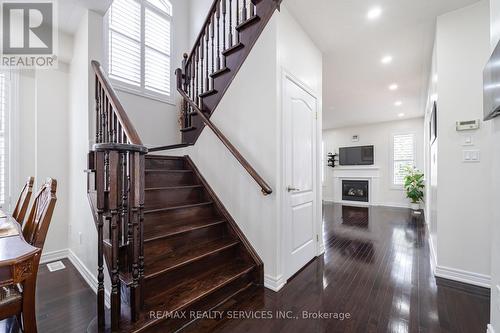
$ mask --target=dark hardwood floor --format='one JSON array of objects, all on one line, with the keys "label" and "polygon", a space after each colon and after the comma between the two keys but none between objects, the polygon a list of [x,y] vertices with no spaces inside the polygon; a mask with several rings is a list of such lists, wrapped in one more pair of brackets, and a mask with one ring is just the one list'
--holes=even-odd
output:
[{"label": "dark hardwood floor", "polygon": [[[210,314],[214,319],[202,319],[184,329],[183,333],[214,332],[361,332],[421,332],[484,333],[489,319],[489,290],[440,279],[436,282],[431,273],[430,258],[426,227],[411,218],[409,210],[404,209],[377,207],[367,209],[351,208],[330,204],[324,204],[324,232],[325,254],[313,261],[299,273],[278,293],[260,288],[254,288],[229,300]],[[49,274],[44,266],[39,277],[37,299],[39,332],[84,332],[87,324],[95,315],[94,305],[95,296],[68,261],[64,261],[68,269]],[[303,310],[313,315],[317,311],[338,317],[327,319],[303,319]],[[280,312],[286,319],[277,319]]]}]

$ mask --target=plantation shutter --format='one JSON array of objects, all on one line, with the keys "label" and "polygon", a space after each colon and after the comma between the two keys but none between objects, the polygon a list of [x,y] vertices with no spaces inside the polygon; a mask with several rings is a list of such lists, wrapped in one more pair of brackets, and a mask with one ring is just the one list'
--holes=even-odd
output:
[{"label": "plantation shutter", "polygon": [[115,0],[110,8],[109,19],[109,74],[111,78],[136,86],[140,87],[141,83],[141,5],[137,2],[133,0]]},{"label": "plantation shutter", "polygon": [[10,82],[8,73],[0,72],[0,206],[2,208],[8,204],[8,182],[9,150],[9,141],[8,143],[9,135],[8,131],[9,129],[9,123],[8,119],[9,111]]},{"label": "plantation shutter", "polygon": [[171,43],[170,37],[171,31],[171,22],[167,17],[158,14],[152,10],[146,7],[145,12],[145,88],[166,95],[170,95],[170,59],[171,51],[170,47]]},{"label": "plantation shutter", "polygon": [[403,185],[404,181],[404,166],[414,166],[415,162],[415,141],[414,134],[397,134],[393,136],[393,185]]}]

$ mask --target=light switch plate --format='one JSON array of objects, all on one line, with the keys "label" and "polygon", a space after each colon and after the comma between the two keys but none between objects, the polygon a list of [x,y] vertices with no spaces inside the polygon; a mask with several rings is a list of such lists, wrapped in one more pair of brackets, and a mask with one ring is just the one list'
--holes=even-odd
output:
[{"label": "light switch plate", "polygon": [[478,150],[463,150],[463,162],[470,163],[475,163],[480,162],[480,151]]},{"label": "light switch plate", "polygon": [[462,145],[465,146],[470,146],[474,145],[474,140],[473,136],[465,136],[464,138],[463,136],[463,140]]}]

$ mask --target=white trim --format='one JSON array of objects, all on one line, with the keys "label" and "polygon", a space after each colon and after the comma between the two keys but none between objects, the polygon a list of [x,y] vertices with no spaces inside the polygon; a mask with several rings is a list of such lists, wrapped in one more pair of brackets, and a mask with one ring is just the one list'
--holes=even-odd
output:
[{"label": "white trim", "polygon": [[488,324],[487,327],[487,333],[495,333],[495,331],[492,325],[493,324]]},{"label": "white trim", "polygon": [[474,285],[487,288],[491,288],[491,276],[457,269],[447,267],[443,266],[437,265],[435,269],[435,276],[460,282]]},{"label": "white trim", "polygon": [[59,250],[50,252],[42,253],[40,264],[44,264],[59,260],[64,259],[69,257],[69,249],[61,249],[63,250]]},{"label": "white trim", "polygon": [[394,184],[394,137],[397,135],[413,135],[413,165],[416,166],[417,162],[417,132],[409,130],[407,131],[395,131],[391,132],[390,137],[389,166],[389,189],[394,190],[404,191],[403,183],[400,185]]},{"label": "white trim", "polygon": [[269,275],[265,275],[264,278],[264,287],[265,287],[275,292],[277,292],[283,288],[286,283],[286,281],[282,275],[278,277],[273,277]]},{"label": "white trim", "polygon": [[337,201],[331,198],[324,198],[322,201],[331,203],[347,205],[355,206],[368,207],[377,207],[377,206],[393,208],[410,208],[410,204],[392,203],[388,203],[384,202],[380,203],[378,202],[370,203],[354,201],[345,201],[343,200]]},{"label": "white trim", "polygon": [[[68,249],[68,258],[92,290],[97,294],[97,289],[98,283],[97,279],[71,249]],[[106,307],[110,308],[110,291],[107,289],[105,289],[105,301]]]}]

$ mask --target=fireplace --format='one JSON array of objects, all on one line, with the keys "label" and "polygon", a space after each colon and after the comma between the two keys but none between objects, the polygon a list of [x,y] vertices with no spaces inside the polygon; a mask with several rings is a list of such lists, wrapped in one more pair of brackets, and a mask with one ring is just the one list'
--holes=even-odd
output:
[{"label": "fireplace", "polygon": [[348,201],[369,202],[369,180],[342,180],[342,200]]}]

